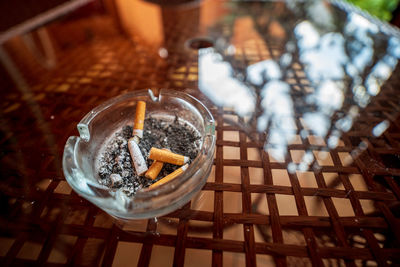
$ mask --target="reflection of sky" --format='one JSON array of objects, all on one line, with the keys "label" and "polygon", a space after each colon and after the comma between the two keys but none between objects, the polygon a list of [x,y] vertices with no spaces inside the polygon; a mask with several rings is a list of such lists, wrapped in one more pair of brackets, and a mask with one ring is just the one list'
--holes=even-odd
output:
[{"label": "reflection of sky", "polygon": [[[200,54],[199,65],[199,88],[218,104],[231,107],[240,115],[253,113],[255,100],[250,90],[256,90],[261,99],[260,106],[262,111],[257,120],[257,128],[259,132],[267,131],[267,138],[265,147],[277,160],[283,160],[287,154],[287,146],[294,138],[297,132],[294,115],[301,115],[303,126],[308,130],[301,130],[300,135],[304,138],[311,134],[324,138],[330,150],[336,148],[342,133],[350,130],[356,117],[370,102],[373,96],[378,95],[384,82],[388,80],[400,57],[400,40],[394,36],[385,41],[379,27],[363,17],[354,13],[349,14],[341,31],[334,31],[333,20],[329,10],[322,4],[311,5],[307,13],[310,19],[301,21],[293,29],[295,40],[287,41],[286,50],[277,60],[268,59],[248,66],[246,70],[246,84],[232,77],[232,66],[227,62],[222,61],[222,57],[210,53]],[[292,64],[295,53],[298,53],[298,58],[313,89],[310,93],[302,92],[303,101],[298,101],[290,86],[285,80],[286,74],[283,70]],[[308,149],[300,164],[290,164],[290,168],[303,170],[315,159]],[[379,136],[389,126],[386,120],[374,128],[372,135]],[[344,99],[347,94],[352,95],[352,99]],[[254,87],[246,87],[251,83]]]},{"label": "reflection of sky", "polygon": [[290,88],[288,84],[279,80],[273,80],[267,83],[266,83],[262,90],[262,100],[261,105],[264,111],[264,112],[258,119],[258,123],[257,127],[260,132],[264,131],[269,127],[268,138],[265,149],[271,149],[270,152],[276,159],[283,160],[286,154],[288,143],[293,140],[296,133],[296,127],[294,119],[293,103],[289,94],[290,92]]},{"label": "reflection of sky", "polygon": [[199,89],[213,101],[218,105],[232,108],[238,115],[243,116],[249,115],[254,112],[255,106],[255,97],[247,86],[233,77],[233,73],[232,66],[227,62],[223,61],[221,55],[214,53],[212,48],[205,49],[201,49],[199,56]]},{"label": "reflection of sky", "polygon": [[[355,100],[361,107],[365,107],[370,101],[370,97],[378,94],[382,85],[390,76],[400,57],[400,43],[398,39],[394,37],[389,38],[386,54],[378,62],[374,63],[372,62],[374,53],[374,41],[372,36],[379,33],[379,28],[377,26],[358,14],[349,14],[344,33],[350,36],[354,36],[354,40],[349,43],[349,47],[354,50],[352,61],[347,64],[347,69],[354,82],[353,91],[355,94]],[[370,66],[374,64],[371,72],[366,77],[365,82],[360,75],[365,71],[366,67]]]},{"label": "reflection of sky", "polygon": [[333,28],[333,20],[332,16],[330,12],[331,11],[326,8],[324,1],[314,1],[309,7],[307,11],[308,15],[313,18],[313,22],[317,25],[329,30]]},{"label": "reflection of sky", "polygon": [[310,80],[315,82],[327,79],[342,79],[344,76],[344,71],[342,66],[348,61],[348,59],[344,49],[344,39],[342,35],[338,33],[328,33],[321,36],[308,20],[300,23],[296,26],[294,31],[297,39],[300,52],[300,60],[304,65],[307,76]]},{"label": "reflection of sky", "polygon": [[329,116],[333,115],[334,111],[339,110],[342,106],[344,98],[343,91],[343,83],[336,83],[330,80],[327,80],[322,82],[320,86],[317,88],[316,93],[310,96],[311,101],[312,101],[318,106],[320,111]]},{"label": "reflection of sky", "polygon": [[[379,32],[378,26],[373,24],[358,14],[350,14],[344,28],[344,38],[341,33],[331,32],[320,34],[315,26],[309,21],[303,21],[296,26],[294,31],[298,42],[299,58],[305,67],[306,75],[316,88],[316,92],[307,98],[309,104],[313,104],[317,107],[317,111],[304,114],[305,123],[317,135],[325,137],[331,125],[330,119],[334,112],[341,109],[344,98],[344,85],[332,82],[335,80],[343,80],[346,74],[352,78],[354,99],[359,106],[364,107],[370,102],[371,97],[378,94],[382,85],[390,76],[399,58],[398,39],[391,37],[388,46],[388,54],[374,64],[369,74],[365,78],[363,74],[367,67],[371,66],[374,54],[374,41],[371,36]],[[339,130],[346,131],[350,129],[352,124],[352,117],[345,116],[338,124]],[[349,50],[349,55],[346,54],[346,46]]]},{"label": "reflection of sky", "polygon": [[400,58],[400,41],[399,39],[395,37],[391,37],[389,40],[388,49],[388,53],[394,57],[396,58]]},{"label": "reflection of sky", "polygon": [[269,128],[265,149],[269,151],[275,159],[283,160],[286,154],[287,146],[293,139],[296,132],[296,128],[294,118],[294,113],[292,100],[290,96],[290,89],[289,85],[281,80],[282,74],[279,65],[272,60],[267,60],[251,65],[247,69],[247,78],[249,82],[259,86],[264,84],[264,85],[261,91],[261,98],[262,96],[261,106],[264,111],[262,115],[258,118],[257,125],[258,131],[262,132]]},{"label": "reflection of sky", "polygon": [[353,40],[348,44],[350,51],[354,51],[354,53],[351,53],[351,63],[347,64],[347,70],[350,76],[355,76],[363,72],[367,65],[371,64],[372,59],[374,50],[373,47],[373,41],[370,35],[378,33],[378,29],[376,25],[370,23],[369,21],[357,14],[350,14],[347,22],[344,29],[344,33],[349,36],[354,36]]},{"label": "reflection of sky", "polygon": [[282,76],[281,71],[279,65],[272,60],[266,60],[261,62],[251,65],[247,68],[247,79],[252,83],[256,85],[260,85],[264,84],[265,80],[268,79],[280,79]]}]

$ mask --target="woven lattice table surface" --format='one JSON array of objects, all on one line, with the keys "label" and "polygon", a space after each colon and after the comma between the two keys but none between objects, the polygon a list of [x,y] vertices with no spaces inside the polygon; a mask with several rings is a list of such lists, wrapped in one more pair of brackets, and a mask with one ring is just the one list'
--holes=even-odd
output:
[{"label": "woven lattice table surface", "polygon": [[[265,134],[252,131],[248,134],[239,126],[246,122],[232,110],[216,106],[198,90],[198,52],[189,48],[181,49],[190,37],[205,34],[194,30],[201,24],[209,25],[214,15],[211,9],[193,8],[175,9],[158,7],[155,11],[142,11],[149,17],[162,14],[164,37],[157,36],[158,26],[151,25],[154,35],[136,34],[138,21],[120,25],[126,14],[120,11],[119,20],[112,15],[113,8],[104,13],[80,14],[53,22],[42,29],[50,38],[56,58],[55,67],[47,68],[19,37],[5,43],[1,62],[12,62],[14,69],[4,65],[1,73],[4,86],[1,90],[1,196],[0,265],[34,265],[57,266],[65,265],[164,266],[321,266],[381,266],[395,264],[400,261],[400,184],[400,120],[398,116],[400,108],[400,68],[395,69],[389,81],[353,124],[353,128],[341,137],[338,146],[332,150],[316,136],[301,137],[303,127],[301,114],[296,115],[296,137],[288,146],[288,155],[282,163],[264,151]],[[175,212],[160,218],[130,222],[117,221],[72,191],[62,174],[61,158],[66,140],[70,135],[77,135],[76,125],[87,112],[107,99],[125,92],[144,88],[181,90],[200,98],[212,112],[216,121],[216,151],[212,172],[200,194],[191,202]],[[251,32],[241,37],[249,40],[237,48],[237,60],[248,64],[280,55],[282,48],[278,42],[261,42]],[[315,154],[317,168],[302,172],[288,172],[287,163],[299,163],[307,149]],[[299,90],[307,90],[308,83],[302,66],[294,63],[288,84]],[[385,118],[391,125],[378,139],[369,136],[370,130]],[[161,57],[151,44],[161,42],[169,53],[167,59]],[[280,38],[282,27],[277,27],[272,33]],[[12,81],[12,76],[20,82],[18,87]],[[41,37],[37,32],[34,41]]]}]

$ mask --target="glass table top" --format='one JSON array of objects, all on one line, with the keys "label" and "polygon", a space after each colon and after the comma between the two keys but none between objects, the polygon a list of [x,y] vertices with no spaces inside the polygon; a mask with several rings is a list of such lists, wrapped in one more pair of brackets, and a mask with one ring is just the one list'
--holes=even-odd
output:
[{"label": "glass table top", "polygon": [[[380,21],[341,1],[173,1],[112,0],[106,1],[74,1],[62,4],[0,33],[1,155],[0,159],[2,212],[0,238],[0,261],[6,265],[38,264],[121,265],[131,262],[140,266],[160,266],[164,264],[181,266],[246,264],[250,266],[291,265],[389,265],[399,260],[400,138],[399,114],[400,110],[400,31],[395,27]],[[132,222],[117,221],[73,192],[63,177],[61,158],[67,137],[77,134],[76,125],[85,114],[108,99],[133,90],[150,89],[156,94],[163,88],[184,91],[201,100],[212,112],[216,120],[217,147],[212,172],[207,183],[197,198],[177,211],[164,217]]]}]

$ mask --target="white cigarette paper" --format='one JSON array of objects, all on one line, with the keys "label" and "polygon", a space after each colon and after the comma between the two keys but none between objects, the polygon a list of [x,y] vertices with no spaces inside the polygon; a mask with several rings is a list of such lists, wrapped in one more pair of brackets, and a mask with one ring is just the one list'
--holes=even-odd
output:
[{"label": "white cigarette paper", "polygon": [[110,175],[111,182],[111,186],[118,185],[121,183],[122,183],[122,177],[118,174],[114,173]]},{"label": "white cigarette paper", "polygon": [[140,175],[144,174],[148,169],[147,165],[143,157],[139,147],[137,143],[135,142],[134,138],[130,138],[128,142],[128,148],[137,174]]},{"label": "white cigarette paper", "polygon": [[143,137],[143,130],[141,129],[134,129],[133,131],[133,135],[138,137],[141,138]]}]

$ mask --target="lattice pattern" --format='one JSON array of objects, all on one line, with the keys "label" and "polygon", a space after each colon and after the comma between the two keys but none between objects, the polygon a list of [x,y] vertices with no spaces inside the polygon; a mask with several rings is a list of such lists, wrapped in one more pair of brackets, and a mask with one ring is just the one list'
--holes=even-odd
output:
[{"label": "lattice pattern", "polygon": [[[78,46],[57,38],[59,62],[55,70],[46,71],[35,65],[33,59],[21,67],[32,91],[2,91],[1,142],[2,206],[6,209],[1,219],[0,255],[1,265],[84,265],[191,266],[257,266],[291,266],[330,265],[335,266],[376,265],[383,266],[400,261],[399,205],[400,193],[399,179],[400,121],[387,112],[399,109],[393,94],[398,95],[399,82],[395,80],[366,111],[365,128],[358,127],[343,138],[337,149],[324,151],[326,144],[312,137],[302,139],[299,133],[303,126],[298,119],[298,137],[289,147],[290,155],[286,160],[299,160],[306,147],[314,150],[320,170],[291,174],[287,172],[285,162],[277,162],[262,150],[265,136],[255,133],[248,137],[236,126],[225,121],[244,122],[231,111],[215,107],[194,89],[186,90],[202,99],[212,111],[217,121],[217,143],[214,166],[207,183],[198,197],[181,209],[161,218],[124,223],[118,222],[74,193],[62,177],[60,164],[63,147],[68,136],[76,134],[76,124],[90,109],[111,97],[127,91],[146,87],[180,89],[195,88],[197,81],[197,53],[174,51],[166,62],[154,56],[138,39],[128,40],[112,28],[106,17],[95,17],[76,22],[64,22],[69,25],[58,36],[71,32],[82,33],[82,28],[88,29],[96,37],[80,40]],[[376,111],[392,121],[392,125],[380,139],[371,139],[366,136],[366,129],[376,124]],[[259,48],[254,49],[254,43],[250,42],[250,48],[242,47],[240,56],[244,59],[257,60]],[[302,90],[307,88],[299,80],[305,77],[300,67],[294,70],[295,80],[290,83]],[[368,145],[357,154],[351,154],[361,141]],[[14,45],[9,50],[11,55],[24,52]],[[259,58],[269,57],[268,52],[262,53]],[[169,33],[180,35],[176,28]],[[177,15],[173,23],[180,22]],[[191,28],[190,23],[181,27]],[[395,76],[400,77],[397,69]]]}]

